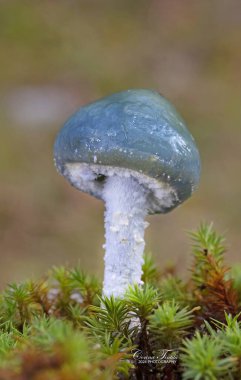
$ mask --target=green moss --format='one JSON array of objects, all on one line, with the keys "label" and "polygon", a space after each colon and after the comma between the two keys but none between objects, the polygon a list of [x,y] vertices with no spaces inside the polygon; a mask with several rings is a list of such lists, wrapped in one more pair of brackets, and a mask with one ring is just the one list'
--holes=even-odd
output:
[{"label": "green moss", "polygon": [[124,299],[101,297],[101,286],[97,279],[85,274],[78,268],[53,268],[43,280],[26,282],[21,284],[10,284],[1,295],[0,304],[0,379],[60,379],[82,379],[86,380],[99,379],[132,379],[141,378],[164,379],[241,379],[241,340],[240,275],[238,267],[230,271],[224,264],[224,252],[223,239],[213,229],[212,225],[202,225],[197,232],[192,233],[194,262],[190,279],[185,282],[172,274],[165,275],[165,271],[159,272],[149,254],[145,259],[143,270],[144,287],[131,286],[126,293]]}]

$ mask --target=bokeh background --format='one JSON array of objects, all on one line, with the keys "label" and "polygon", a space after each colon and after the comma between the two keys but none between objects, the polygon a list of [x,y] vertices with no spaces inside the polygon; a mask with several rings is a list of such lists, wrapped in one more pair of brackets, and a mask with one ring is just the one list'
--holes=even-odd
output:
[{"label": "bokeh background", "polygon": [[241,261],[241,206],[241,4],[239,0],[147,0],[48,0],[34,1],[0,0],[0,42],[1,46],[0,95],[0,171],[1,175],[0,202],[0,287],[11,281],[18,281],[26,277],[39,276],[53,265],[74,264],[78,262],[85,269],[102,277],[104,232],[102,203],[72,188],[55,170],[52,158],[52,149],[55,135],[68,116],[80,106],[110,93],[129,88],[151,88],[160,92],[173,102],[186,121],[200,149],[202,160],[202,175],[200,187],[196,194],[179,208],[169,214],[149,217],[150,226],[146,232],[146,250],[151,252],[158,263],[163,266],[171,261],[176,263],[180,274],[184,276],[190,263],[190,247],[186,231],[197,227],[201,221],[213,221],[218,231],[225,232],[228,244],[227,262]]}]

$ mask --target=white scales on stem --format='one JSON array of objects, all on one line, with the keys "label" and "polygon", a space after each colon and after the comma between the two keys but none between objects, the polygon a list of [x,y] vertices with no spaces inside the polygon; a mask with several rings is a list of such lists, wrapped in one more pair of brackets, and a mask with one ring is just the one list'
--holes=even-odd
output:
[{"label": "white scales on stem", "polygon": [[106,209],[105,214],[105,231],[106,243],[104,283],[103,294],[109,296],[113,294],[117,297],[123,296],[128,286],[135,283],[142,284],[141,280],[143,259],[143,253],[145,245],[144,236],[144,231],[148,224],[145,220],[147,213],[146,191],[134,177],[122,177],[115,175],[108,178],[105,185],[103,193],[103,197]]}]

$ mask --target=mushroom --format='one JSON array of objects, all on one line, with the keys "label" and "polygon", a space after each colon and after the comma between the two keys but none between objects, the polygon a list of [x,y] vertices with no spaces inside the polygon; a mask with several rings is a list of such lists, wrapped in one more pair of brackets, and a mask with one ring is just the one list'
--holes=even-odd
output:
[{"label": "mushroom", "polygon": [[103,290],[103,294],[107,296],[123,297],[129,284],[142,284],[141,278],[142,274],[143,254],[145,244],[144,237],[144,231],[148,224],[145,219],[148,214],[167,213],[179,205],[191,195],[198,185],[200,174],[200,160],[199,153],[193,138],[185,126],[183,121],[171,104],[157,92],[143,89],[124,91],[114,94],[82,107],[69,119],[57,136],[54,147],[54,157],[57,170],[62,175],[77,189],[88,193],[105,202],[105,268]]}]

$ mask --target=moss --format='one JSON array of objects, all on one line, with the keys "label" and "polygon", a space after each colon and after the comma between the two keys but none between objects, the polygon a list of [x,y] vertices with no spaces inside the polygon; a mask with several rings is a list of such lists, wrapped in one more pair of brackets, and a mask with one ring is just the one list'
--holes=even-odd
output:
[{"label": "moss", "polygon": [[229,270],[224,263],[224,251],[223,238],[214,231],[212,225],[202,225],[197,232],[192,233],[194,262],[191,271],[190,279],[185,282],[178,278],[176,274],[158,270],[150,256],[146,256],[143,268],[143,276],[144,284],[142,288],[135,286],[129,288],[124,299],[101,297],[101,286],[97,279],[85,274],[78,268],[53,268],[43,280],[30,281],[20,284],[10,284],[1,295],[0,304],[1,317],[0,332],[0,379],[26,380],[53,379],[58,380],[129,379],[241,379],[241,343],[240,270]]}]

